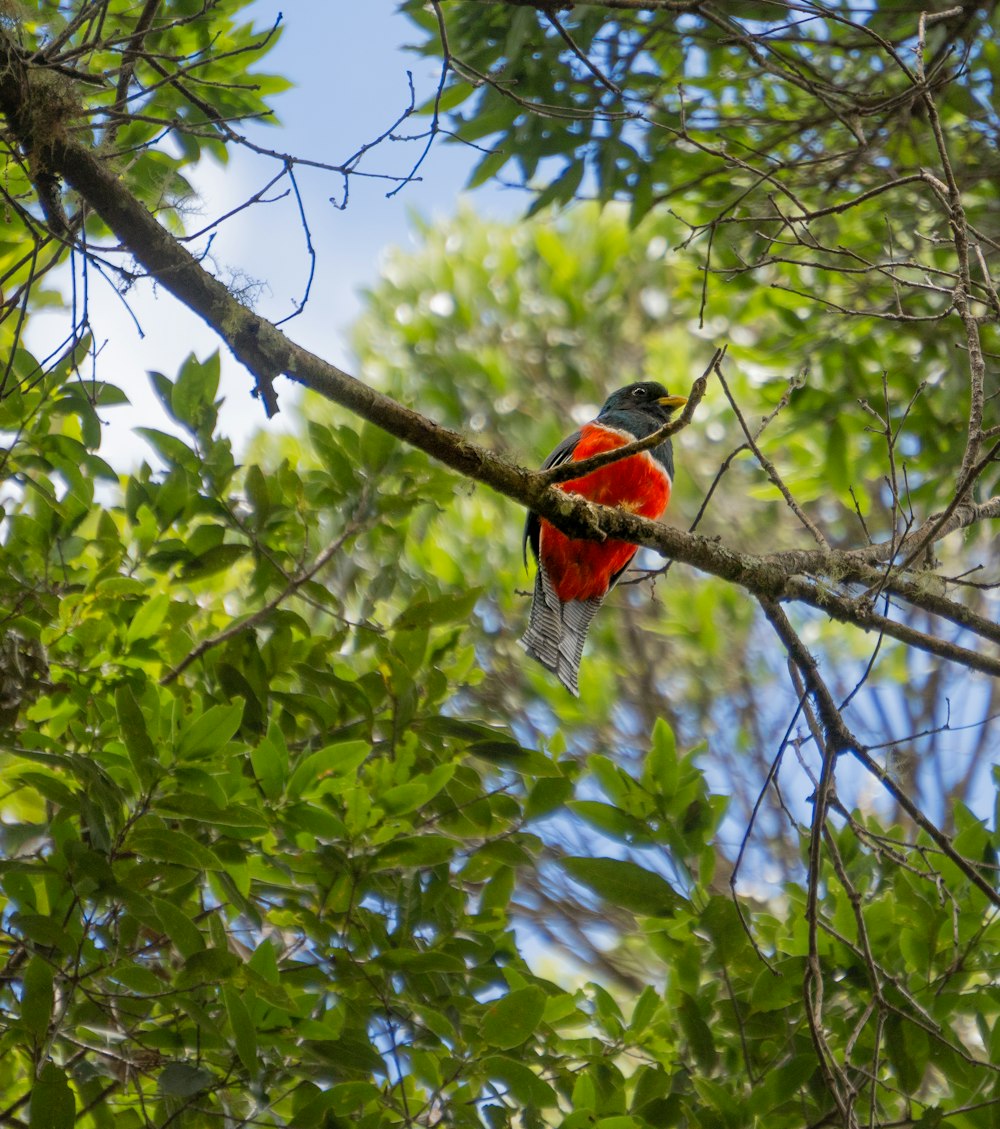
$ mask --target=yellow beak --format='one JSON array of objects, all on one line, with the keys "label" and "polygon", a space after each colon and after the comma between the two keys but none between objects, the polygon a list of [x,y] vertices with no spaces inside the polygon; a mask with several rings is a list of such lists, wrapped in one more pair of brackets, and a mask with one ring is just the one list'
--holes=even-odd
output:
[{"label": "yellow beak", "polygon": [[659,398],[657,402],[662,405],[674,409],[682,408],[687,402],[687,397],[678,395],[669,395],[664,397]]}]

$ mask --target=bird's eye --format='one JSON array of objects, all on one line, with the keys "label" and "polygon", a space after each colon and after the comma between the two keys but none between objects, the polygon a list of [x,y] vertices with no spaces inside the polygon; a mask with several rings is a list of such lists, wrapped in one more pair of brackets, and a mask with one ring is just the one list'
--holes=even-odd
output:
[{"label": "bird's eye", "polygon": [[644,389],[640,388],[635,388],[632,393],[633,397],[638,398],[643,398],[645,394]]}]

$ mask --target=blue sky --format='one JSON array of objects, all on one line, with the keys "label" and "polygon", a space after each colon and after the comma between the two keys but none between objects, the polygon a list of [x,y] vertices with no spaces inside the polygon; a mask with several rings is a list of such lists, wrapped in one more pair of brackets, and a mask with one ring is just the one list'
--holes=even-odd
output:
[{"label": "blue sky", "polygon": [[[283,35],[262,69],[291,78],[296,86],[274,102],[281,125],[246,129],[256,142],[282,152],[337,164],[384,131],[409,103],[408,69],[413,71],[418,105],[434,94],[439,69],[403,48],[416,34],[391,0],[289,0],[284,4],[260,0],[249,11],[260,26],[270,26],[282,12]],[[437,143],[420,170],[421,179],[388,200],[389,181],[353,177],[347,211],[339,211],[328,199],[341,194],[342,180],[334,175],[300,168],[298,175],[318,261],[308,308],[283,328],[293,339],[349,371],[354,369],[344,333],[360,307],[358,291],[376,281],[384,248],[409,241],[410,215],[440,216],[451,213],[477,156],[472,149]],[[150,392],[146,370],[157,369],[172,377],[190,350],[202,357],[219,346],[212,332],[164,291],[143,283],[127,297],[141,333],[120,299],[102,281],[91,279],[91,317],[100,351],[98,377],[120,385],[134,406],[109,412],[104,454],[120,470],[154,454],[131,430],[134,426],[168,427]],[[212,244],[209,266],[223,281],[249,279],[259,284],[254,308],[275,320],[292,313],[305,285],[309,264],[295,202],[290,198],[253,208],[224,223]],[[186,222],[189,231],[197,230],[262,188],[278,169],[276,163],[237,152],[225,169],[206,161],[192,177],[199,196]],[[267,424],[261,406],[249,395],[252,379],[223,349],[223,430],[240,445],[258,426],[289,427],[287,415]],[[423,143],[385,144],[367,156],[364,169],[398,175],[408,172]],[[46,356],[69,331],[64,313],[35,316],[28,343],[37,356]],[[498,189],[477,191],[476,206],[489,214],[512,214],[524,206],[524,200]],[[290,382],[278,382],[281,407],[287,408],[294,396]],[[410,133],[426,128],[427,118],[414,118],[402,128]]]}]

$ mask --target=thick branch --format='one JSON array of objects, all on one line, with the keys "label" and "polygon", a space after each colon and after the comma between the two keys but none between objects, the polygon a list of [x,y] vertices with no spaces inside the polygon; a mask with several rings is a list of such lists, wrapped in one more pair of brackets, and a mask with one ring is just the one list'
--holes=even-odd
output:
[{"label": "thick branch", "polygon": [[792,661],[801,672],[807,688],[816,703],[825,742],[824,773],[816,798],[817,812],[826,808],[831,780],[832,758],[849,752],[889,791],[918,827],[927,833],[937,846],[988,899],[994,905],[1000,907],[1000,894],[982,875],[974,865],[956,850],[950,838],[925,816],[894,779],[890,773],[877,763],[844,722],[841,712],[820,674],[816,661],[805,646],[780,607],[766,598],[761,605]]},{"label": "thick branch", "polygon": [[[227,343],[236,357],[256,377],[258,393],[268,398],[274,377],[285,374],[469,478],[474,479],[529,508],[572,536],[602,539],[608,536],[646,546],[772,601],[800,600],[843,622],[882,632],[910,645],[992,675],[1000,675],[999,659],[925,634],[874,613],[863,601],[855,601],[835,587],[917,545],[927,525],[896,544],[888,542],[851,551],[817,549],[758,556],[621,511],[598,507],[552,486],[547,477],[512,464],[385,396],[289,340],[274,325],[244,306],[179,243],[130,192],[112,164],[66,134],[43,139],[49,170],[65,179],[105,222],[151,276],[197,314]],[[23,98],[31,93],[24,63],[7,37],[0,35],[0,106],[19,142],[29,153],[42,143],[29,133],[34,116],[24,107]],[[918,583],[900,587],[909,601],[975,631],[978,625],[963,606],[938,595],[922,597]],[[934,540],[984,518],[1000,516],[1000,498],[978,506],[966,501],[933,527]],[[834,583],[826,587],[816,582],[815,576],[828,576]]]}]

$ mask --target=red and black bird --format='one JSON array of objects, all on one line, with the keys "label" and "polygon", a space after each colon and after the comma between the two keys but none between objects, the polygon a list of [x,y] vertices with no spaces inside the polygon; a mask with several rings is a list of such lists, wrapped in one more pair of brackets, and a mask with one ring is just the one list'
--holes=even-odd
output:
[{"label": "red and black bird", "polygon": [[[525,562],[529,544],[538,565],[528,627],[520,642],[528,654],[554,673],[571,693],[578,696],[578,671],[588,627],[607,594],[624,573],[637,550],[636,544],[610,539],[602,542],[569,538],[545,519],[529,512],[524,529]],[[631,384],[611,394],[595,419],[559,444],[542,465],[546,469],[617,448],[658,431],[686,401],[684,396],[672,395],[660,383],[647,381]],[[615,506],[654,520],[662,516],[670,497],[674,469],[672,443],[666,439],[654,447],[560,484],[559,488],[604,505]]]}]

